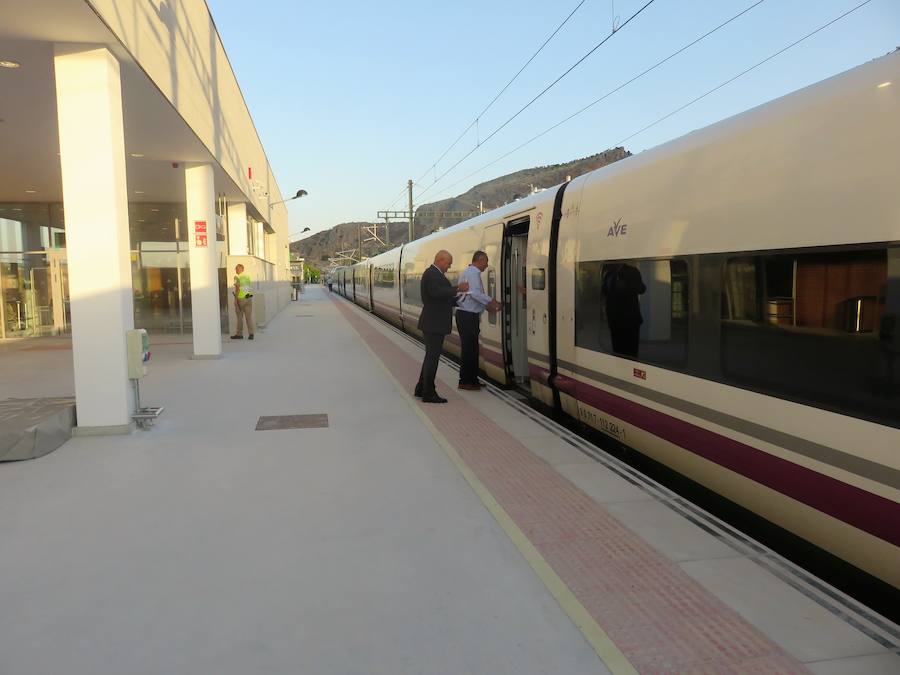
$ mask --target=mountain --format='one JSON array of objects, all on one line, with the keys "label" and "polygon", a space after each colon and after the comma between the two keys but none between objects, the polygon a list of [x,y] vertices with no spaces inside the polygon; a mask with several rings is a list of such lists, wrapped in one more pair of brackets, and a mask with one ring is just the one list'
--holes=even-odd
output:
[{"label": "mountain", "polygon": [[[455,224],[472,216],[440,217],[430,215],[439,212],[478,212],[480,207],[487,211],[528,195],[534,191],[550,187],[632,155],[626,149],[619,147],[592,156],[560,164],[525,169],[478,184],[459,196],[421,205],[416,208],[415,233],[417,238],[440,228]],[[373,226],[373,222],[354,222],[342,223],[290,245],[291,256],[304,257],[309,264],[320,269],[328,267],[330,257],[343,250],[353,250],[353,255],[358,257],[356,250],[361,247],[363,257],[370,257],[407,241],[408,237],[408,221],[390,223],[389,245],[382,245],[372,239],[364,228]],[[385,240],[384,222],[378,224],[378,236]]]}]

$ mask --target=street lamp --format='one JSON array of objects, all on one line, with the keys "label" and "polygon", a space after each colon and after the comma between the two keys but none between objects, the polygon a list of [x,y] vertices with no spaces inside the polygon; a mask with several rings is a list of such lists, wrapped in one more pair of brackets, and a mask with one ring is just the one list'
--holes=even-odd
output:
[{"label": "street lamp", "polygon": [[268,204],[270,208],[271,207],[283,203],[297,199],[308,194],[306,190],[301,189],[296,192],[295,196],[276,202]]}]

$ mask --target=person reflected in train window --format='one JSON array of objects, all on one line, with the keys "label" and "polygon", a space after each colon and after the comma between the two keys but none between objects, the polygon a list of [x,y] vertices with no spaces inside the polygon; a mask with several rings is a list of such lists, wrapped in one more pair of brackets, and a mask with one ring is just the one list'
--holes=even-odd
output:
[{"label": "person reflected in train window", "polygon": [[468,283],[469,290],[457,299],[456,321],[461,347],[459,389],[468,390],[479,390],[484,385],[478,381],[480,319],[483,311],[496,312],[501,308],[501,304],[484,291],[481,275],[488,266],[488,255],[480,250],[474,253],[471,264],[462,273],[461,280]]},{"label": "person reflected in train window", "polygon": [[605,297],[606,313],[611,335],[613,353],[634,358],[638,358],[640,327],[643,323],[638,296],[645,293],[646,289],[639,270],[631,265],[622,263],[605,266],[603,278],[603,293]]},{"label": "person reflected in train window", "polygon": [[457,286],[453,286],[445,275],[452,264],[453,257],[447,250],[441,250],[436,255],[433,263],[422,275],[420,286],[421,299],[423,308],[418,320],[418,328],[423,334],[426,350],[418,382],[415,388],[415,395],[428,403],[444,403],[448,400],[437,395],[435,387],[435,378],[445,336],[450,333],[452,325],[452,312],[459,294],[469,290],[469,284],[462,280]]}]

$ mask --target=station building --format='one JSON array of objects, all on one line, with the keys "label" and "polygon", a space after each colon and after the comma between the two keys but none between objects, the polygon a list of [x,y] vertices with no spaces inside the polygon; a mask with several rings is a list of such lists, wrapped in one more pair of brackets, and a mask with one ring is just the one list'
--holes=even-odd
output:
[{"label": "station building", "polygon": [[287,209],[205,0],[30,0],[24,3],[3,3],[0,13],[0,322],[0,339],[25,339],[54,335],[71,335],[79,433],[126,432],[130,427],[133,399],[126,373],[125,331],[139,326],[153,333],[181,333],[192,336],[195,358],[218,358],[233,315],[229,280],[235,265],[242,262],[256,284],[254,310],[264,323],[291,298]]}]

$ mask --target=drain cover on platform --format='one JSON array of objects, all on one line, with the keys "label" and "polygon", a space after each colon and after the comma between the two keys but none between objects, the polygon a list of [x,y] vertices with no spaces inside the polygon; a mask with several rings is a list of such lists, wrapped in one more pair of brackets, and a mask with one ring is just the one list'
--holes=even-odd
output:
[{"label": "drain cover on platform", "polygon": [[260,417],[255,430],[259,431],[264,430],[279,430],[313,428],[327,428],[329,425],[327,414],[308,414],[302,415],[264,416]]}]

